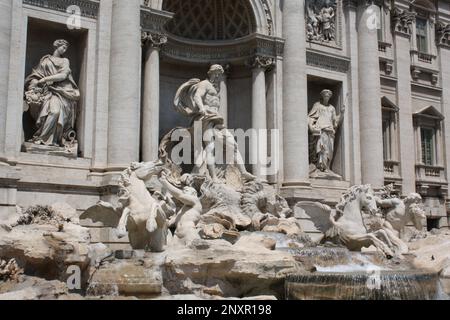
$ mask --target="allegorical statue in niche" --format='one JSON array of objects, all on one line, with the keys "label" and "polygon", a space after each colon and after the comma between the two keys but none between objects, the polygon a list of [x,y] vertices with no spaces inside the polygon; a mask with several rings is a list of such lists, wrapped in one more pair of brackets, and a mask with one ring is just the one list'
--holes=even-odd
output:
[{"label": "allegorical statue in niche", "polygon": [[334,149],[336,133],[342,122],[345,111],[345,105],[342,106],[339,115],[337,115],[335,107],[329,103],[333,95],[332,90],[323,90],[321,93],[321,100],[314,105],[308,116],[309,120],[310,140],[310,146],[311,177],[318,177],[341,178],[341,177],[331,171],[331,167],[334,156]]},{"label": "allegorical statue in niche", "polygon": [[63,148],[73,144],[76,137],[75,129],[76,113],[76,109],[80,96],[80,92],[73,78],[69,59],[65,58],[64,55],[68,49],[69,43],[65,40],[56,40],[53,45],[55,49],[52,55],[48,55],[44,56],[26,79],[26,90],[25,97],[30,113],[35,120],[37,130],[30,141],[36,145],[42,145],[52,147]]},{"label": "allegorical statue in niche", "polygon": [[197,166],[201,163],[206,163],[210,176],[213,181],[218,181],[215,153],[215,147],[216,143],[220,143],[225,149],[233,151],[233,162],[239,170],[244,180],[253,180],[256,178],[246,170],[243,159],[233,135],[227,130],[223,116],[219,113],[220,107],[220,80],[224,73],[224,68],[220,65],[212,65],[209,70],[207,79],[202,81],[198,79],[192,79],[181,86],[177,92],[174,102],[176,110],[180,113],[191,118],[193,125],[196,121],[201,122],[202,130],[210,137],[203,140],[204,153],[199,154],[202,159],[194,159]]},{"label": "allegorical statue in niche", "polygon": [[309,0],[306,7],[307,9],[307,35],[309,40],[324,42],[330,42],[335,40],[336,36],[336,1],[328,0]]}]

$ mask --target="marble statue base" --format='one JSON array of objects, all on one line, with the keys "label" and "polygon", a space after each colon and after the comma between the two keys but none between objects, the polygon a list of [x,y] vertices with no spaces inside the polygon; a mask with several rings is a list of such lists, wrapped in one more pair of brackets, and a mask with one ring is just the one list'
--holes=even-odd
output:
[{"label": "marble statue base", "polygon": [[78,143],[74,143],[71,147],[58,147],[54,146],[40,145],[30,142],[25,142],[22,146],[22,151],[24,152],[37,154],[41,154],[57,156],[61,156],[71,158],[78,158]]},{"label": "marble statue base", "polygon": [[310,178],[315,179],[320,179],[335,180],[342,181],[343,179],[341,176],[335,173],[330,170],[322,171],[316,168],[317,167],[312,167],[310,171]]}]

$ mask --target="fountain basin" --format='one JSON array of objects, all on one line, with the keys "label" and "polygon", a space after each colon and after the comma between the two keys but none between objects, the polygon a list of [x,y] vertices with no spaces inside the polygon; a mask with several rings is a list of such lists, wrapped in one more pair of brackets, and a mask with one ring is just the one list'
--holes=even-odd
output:
[{"label": "fountain basin", "polygon": [[432,300],[439,299],[439,278],[437,274],[428,272],[412,271],[373,270],[368,272],[325,272],[303,273],[288,275],[285,283],[286,293],[287,300]]}]

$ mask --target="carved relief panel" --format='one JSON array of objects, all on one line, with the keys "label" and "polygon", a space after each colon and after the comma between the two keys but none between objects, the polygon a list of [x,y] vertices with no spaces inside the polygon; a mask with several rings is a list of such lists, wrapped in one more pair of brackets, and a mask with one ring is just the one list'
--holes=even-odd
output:
[{"label": "carved relief panel", "polygon": [[307,0],[305,4],[306,16],[305,15],[306,26],[307,41],[325,45],[341,48],[342,44],[341,38],[342,20],[342,0]]}]

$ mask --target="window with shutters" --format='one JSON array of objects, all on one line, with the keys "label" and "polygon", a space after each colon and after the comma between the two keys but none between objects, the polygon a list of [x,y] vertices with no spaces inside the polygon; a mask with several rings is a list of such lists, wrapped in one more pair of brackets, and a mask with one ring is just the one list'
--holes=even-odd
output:
[{"label": "window with shutters", "polygon": [[418,52],[423,53],[428,53],[428,23],[426,19],[420,18],[416,18],[416,28],[417,48]]},{"label": "window with shutters", "polygon": [[434,166],[436,161],[435,160],[435,130],[432,128],[421,128],[421,137],[422,159],[422,163],[429,166]]}]

